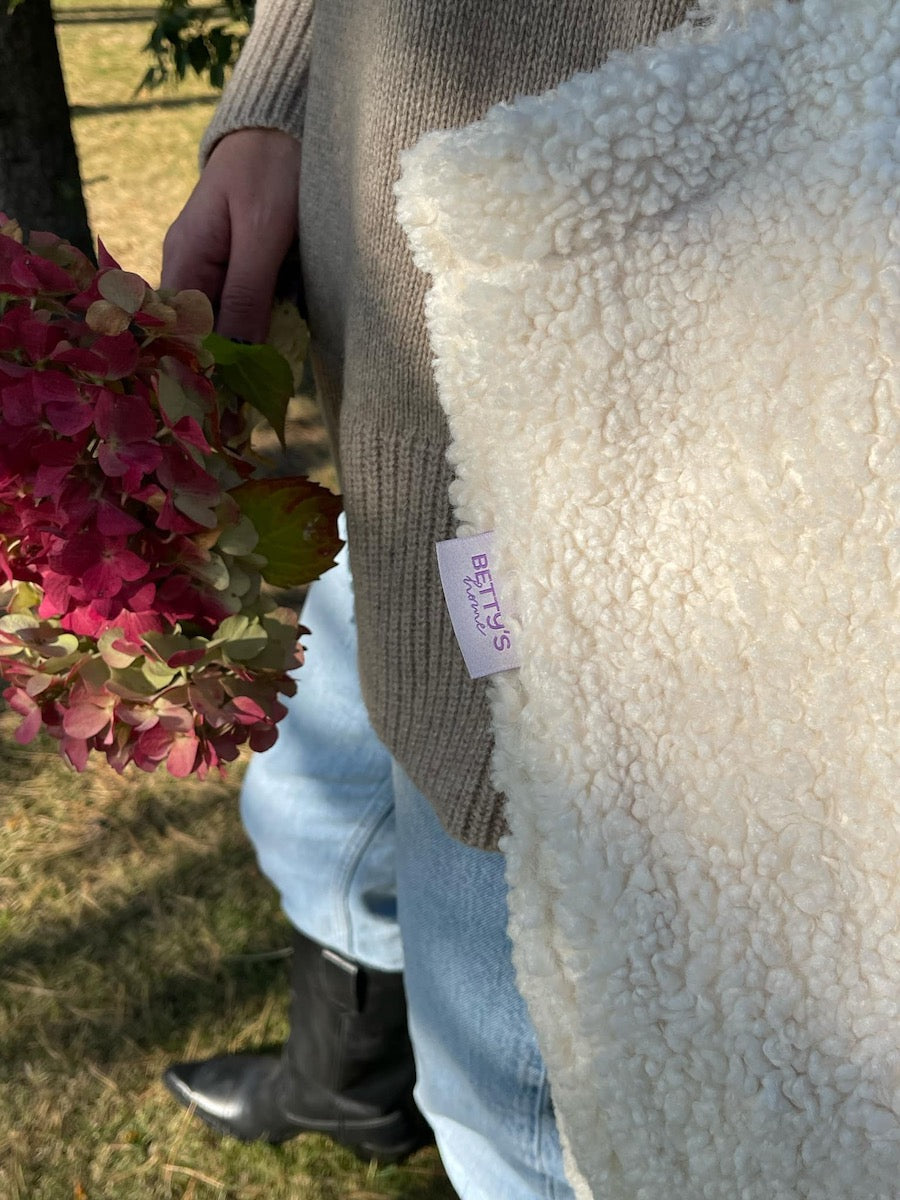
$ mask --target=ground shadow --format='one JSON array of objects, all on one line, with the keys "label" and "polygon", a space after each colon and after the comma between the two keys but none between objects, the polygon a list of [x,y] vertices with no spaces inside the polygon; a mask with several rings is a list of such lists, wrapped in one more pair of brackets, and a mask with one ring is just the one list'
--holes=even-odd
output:
[{"label": "ground shadow", "polygon": [[[54,17],[57,25],[66,25],[100,23],[107,24],[144,23],[155,20],[158,13],[158,7],[154,5],[142,6],[133,6],[126,8],[111,6],[89,5],[82,8],[55,10]],[[214,15],[225,16],[227,11],[223,8],[214,11]]]},{"label": "ground shadow", "polygon": [[93,105],[70,105],[70,113],[73,118],[129,113],[143,109],[182,109],[199,105],[212,106],[218,102],[218,96],[198,96],[194,97],[163,97],[152,99]]}]

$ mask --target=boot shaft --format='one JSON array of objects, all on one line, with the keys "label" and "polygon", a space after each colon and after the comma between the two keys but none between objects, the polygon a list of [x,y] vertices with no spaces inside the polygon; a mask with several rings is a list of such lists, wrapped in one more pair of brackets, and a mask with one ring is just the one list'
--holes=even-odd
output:
[{"label": "boot shaft", "polygon": [[399,1098],[410,1094],[416,1076],[407,1027],[407,1009],[402,974],[373,970],[339,954],[295,931],[291,977],[292,993],[289,1038],[284,1050],[290,1078],[302,1081],[306,1095],[311,1087],[342,1097],[347,1103],[384,1104],[385,1112],[394,1108]]}]

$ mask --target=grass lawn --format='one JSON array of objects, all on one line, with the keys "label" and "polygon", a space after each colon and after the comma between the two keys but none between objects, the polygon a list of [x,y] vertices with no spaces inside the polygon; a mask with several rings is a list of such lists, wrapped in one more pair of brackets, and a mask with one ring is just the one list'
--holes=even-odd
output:
[{"label": "grass lawn", "polygon": [[[220,1141],[173,1104],[158,1078],[171,1059],[278,1043],[285,1035],[287,927],[272,890],[258,874],[237,815],[240,766],[224,781],[177,783],[166,775],[117,777],[101,764],[78,776],[67,772],[49,743],[21,748],[12,739],[13,717],[0,709],[0,1196],[5,1200],[447,1200],[453,1196],[433,1151],[423,1151],[404,1167],[366,1167],[325,1139],[304,1136],[279,1149]],[[146,65],[140,53],[152,10],[110,1],[90,8],[65,0],[58,5],[60,38],[93,228],[125,266],[157,281],[161,237],[193,185],[196,142],[210,112],[210,93],[196,84],[162,96],[133,98],[134,87]],[[294,409],[292,458],[328,479],[322,436],[307,400]]]},{"label": "grass lawn", "polygon": [[121,779],[100,764],[80,777],[67,772],[49,744],[20,748],[12,739],[13,717],[0,713],[0,774],[4,798],[0,810],[0,1193],[4,1200],[225,1200],[374,1200],[393,1196],[416,1200],[453,1196],[432,1151],[423,1151],[406,1167],[367,1168],[323,1138],[304,1137],[279,1148],[219,1141],[172,1102],[157,1078],[171,1059],[279,1042],[286,1032],[284,974],[288,931],[270,887],[259,877],[235,812],[240,770],[226,781],[177,783],[164,775]]},{"label": "grass lawn", "polygon": [[215,94],[198,80],[187,80],[180,86],[135,96],[135,89],[151,59],[141,52],[148,35],[154,6],[106,0],[92,6],[85,0],[55,0],[59,39],[91,228],[123,266],[142,275],[152,284],[158,284],[162,237],[188,196],[197,176],[197,145],[215,104]]}]

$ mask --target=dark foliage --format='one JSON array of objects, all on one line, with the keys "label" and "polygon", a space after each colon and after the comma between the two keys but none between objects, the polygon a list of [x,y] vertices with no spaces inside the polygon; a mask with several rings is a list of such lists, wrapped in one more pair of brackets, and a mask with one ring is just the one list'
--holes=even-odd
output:
[{"label": "dark foliage", "polygon": [[182,81],[190,72],[208,81],[213,87],[221,88],[243,45],[253,16],[254,0],[228,0],[213,6],[190,5],[181,0],[163,0],[157,12],[153,29],[144,50],[154,58],[137,89],[153,89],[171,81]]}]

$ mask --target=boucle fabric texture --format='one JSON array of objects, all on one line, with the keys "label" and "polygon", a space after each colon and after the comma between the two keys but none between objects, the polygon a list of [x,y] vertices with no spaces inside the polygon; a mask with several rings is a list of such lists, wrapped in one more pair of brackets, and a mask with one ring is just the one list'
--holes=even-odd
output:
[{"label": "boucle fabric texture", "polygon": [[303,139],[300,215],[302,265],[320,398],[340,466],[354,578],[363,694],[376,732],[430,801],[450,834],[482,848],[495,848],[504,829],[503,804],[490,782],[491,731],[485,683],[468,679],[443,601],[433,543],[453,536],[455,525],[448,497],[447,424],[436,394],[423,312],[426,281],[415,268],[394,214],[393,186],[399,172],[398,155],[429,129],[468,124],[498,102],[555,85],[574,72],[598,66],[612,49],[630,49],[683,19],[685,0],[452,0],[260,0],[252,33],[206,137],[203,153],[231,129],[254,125],[279,128]]},{"label": "boucle fabric texture", "polygon": [[493,529],[505,614],[514,613],[521,669],[492,680],[496,786],[508,795],[511,928],[519,977],[548,1063],[556,1107],[582,1182],[597,1200],[895,1200],[900,1194],[900,674],[898,670],[898,260],[900,7],[894,0],[781,0],[720,10],[546,94],[500,106],[466,130],[432,134],[405,157],[398,208],[419,265],[433,280],[427,306],[440,397],[449,417],[459,533]]}]

